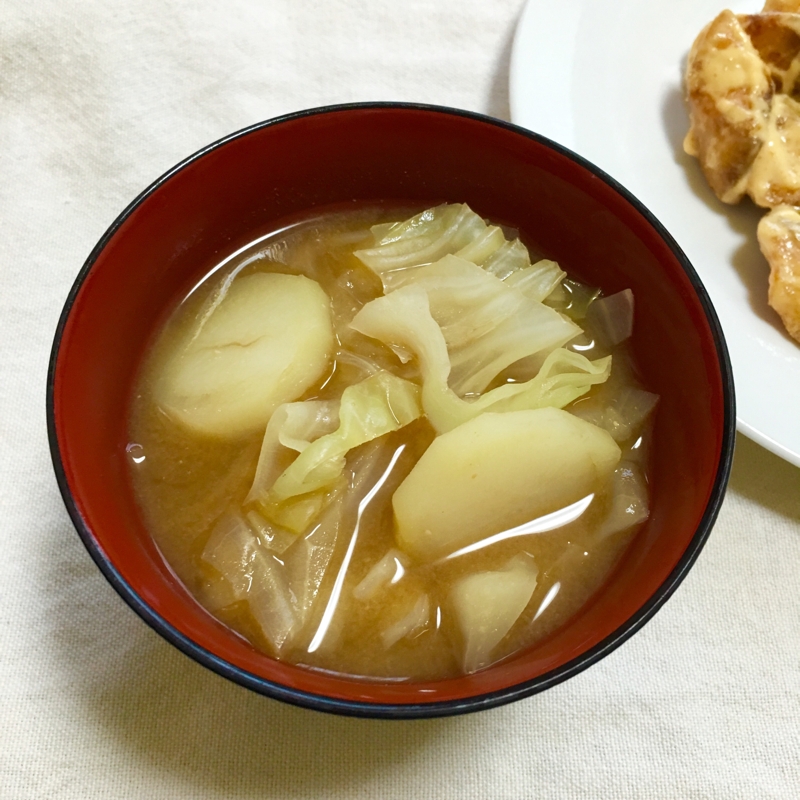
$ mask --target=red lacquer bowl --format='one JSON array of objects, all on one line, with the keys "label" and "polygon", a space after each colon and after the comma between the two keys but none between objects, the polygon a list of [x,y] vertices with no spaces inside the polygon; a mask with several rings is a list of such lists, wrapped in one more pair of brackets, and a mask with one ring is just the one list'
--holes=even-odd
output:
[{"label": "red lacquer bowl", "polygon": [[[146,189],[117,219],[88,258],[68,298],[55,337],[49,373],[47,407],[50,442],[58,482],[71,517],[90,554],[116,590],[143,619],[182,651],[216,672],[258,692],[298,705],[344,714],[397,718],[441,716],[488,708],[536,693],[569,677],[603,657],[639,629],[668,598],[693,564],[717,516],[730,470],[735,432],[734,394],[730,363],[716,315],[694,270],[669,234],[637,200],[590,163],[544,138],[502,122],[466,112],[414,105],[369,104],[325,108],[286,116],[238,132],[189,157]],[[651,516],[602,590],[568,625],[544,641],[502,663],[468,677],[427,683],[370,682],[321,674],[272,660],[219,623],[194,601],[163,560],[143,524],[132,491],[125,460],[127,410],[133,381],[149,339],[169,308],[209,267],[287,218],[318,207],[354,201],[401,201],[412,205],[463,201],[485,217],[514,225],[573,275],[610,293],[631,287],[637,302],[633,344],[645,385],[661,396],[654,437]]]}]

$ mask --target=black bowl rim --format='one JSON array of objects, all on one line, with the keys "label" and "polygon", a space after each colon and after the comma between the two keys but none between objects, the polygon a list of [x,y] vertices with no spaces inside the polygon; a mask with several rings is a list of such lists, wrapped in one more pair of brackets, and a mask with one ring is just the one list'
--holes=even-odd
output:
[{"label": "black bowl rim", "polygon": [[[72,286],[57,325],[48,368],[46,406],[49,445],[57,482],[70,518],[92,559],[123,600],[154,630],[187,655],[214,672],[260,694],[301,707],[348,716],[389,719],[445,717],[489,709],[537,694],[574,676],[608,655],[647,623],[676,590],[698,557],[719,514],[731,470],[736,432],[735,398],[732,366],[719,319],[702,282],[679,245],[655,216],[621,184],[582,156],[541,135],[508,122],[474,112],[437,105],[394,102],[365,102],[324,106],[286,114],[245,127],[206,146],[172,167],[145,189],[120,213],[92,250]],[[534,141],[577,163],[620,195],[642,215],[672,251],[690,281],[704,311],[713,338],[722,380],[723,408],[723,432],[721,454],[711,495],[691,542],[673,570],[648,601],[633,616],[591,649],[550,672],[500,690],[460,699],[406,704],[344,700],[294,689],[263,678],[231,664],[193,642],[148,606],[124,579],[99,546],[78,509],[66,477],[58,444],[54,408],[55,373],[63,333],[76,297],[100,253],[134,210],[178,172],[225,144],[265,128],[306,117],[332,113],[383,109],[417,111],[462,117],[504,129]]]}]

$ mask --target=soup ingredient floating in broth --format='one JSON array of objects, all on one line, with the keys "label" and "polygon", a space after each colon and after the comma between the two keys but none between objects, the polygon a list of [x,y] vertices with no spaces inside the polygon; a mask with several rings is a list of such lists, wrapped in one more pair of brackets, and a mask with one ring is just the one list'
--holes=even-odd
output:
[{"label": "soup ingredient floating in broth", "polygon": [[501,570],[475,573],[456,582],[451,591],[450,599],[464,636],[463,669],[467,674],[491,663],[491,652],[511,629],[528,604],[537,584],[538,568],[527,554],[522,553],[512,558]]},{"label": "soup ingredient floating in broth", "polygon": [[397,525],[397,540],[400,548],[422,561],[430,561],[499,534],[524,535],[526,524],[578,502],[599,490],[610,477],[620,458],[620,449],[607,432],[564,411],[552,407],[503,413],[486,413],[436,438],[394,495],[393,504]]},{"label": "soup ingredient floating in broth", "polygon": [[[630,291],[608,298],[568,278],[554,260],[532,261],[523,243],[458,203],[429,209],[395,223],[381,209],[361,210],[307,221],[230,265],[166,326],[135,395],[132,435],[148,456],[133,466],[135,485],[155,537],[179,575],[207,608],[272,656],[326,670],[396,679],[433,679],[474,672],[545,636],[573,615],[608,573],[647,513],[646,438],[657,398],[636,383],[626,347],[634,323]],[[174,474],[158,466],[178,458]],[[161,450],[154,431],[164,432]]]},{"label": "soup ingredient floating in broth", "polygon": [[[558,350],[582,331],[576,324],[471,263],[454,256],[445,256],[440,262],[414,270],[408,284],[362,307],[351,324],[355,330],[384,342],[397,352],[407,352],[416,358],[421,375],[423,407],[436,431],[442,433],[488,410],[505,411],[549,405],[565,405],[609,377],[610,358],[593,363],[579,354]],[[483,391],[507,367],[526,358],[538,358],[540,366],[551,355],[544,376],[558,378],[545,385],[538,375],[527,382],[500,386],[489,392]]]},{"label": "soup ingredient floating in broth", "polygon": [[334,343],[329,300],[318,284],[303,276],[295,275],[255,273],[239,277],[213,297],[185,338],[176,348],[156,388],[156,400],[164,411],[181,423],[198,432],[226,436],[246,435],[262,430],[278,405],[296,398],[319,380],[331,359]]},{"label": "soup ingredient floating in broth", "polygon": [[[298,438],[293,441],[282,436],[290,411],[301,412],[304,407],[313,406],[308,417],[316,427],[317,417],[313,414],[319,406],[318,401],[291,404],[280,408],[267,427],[254,483],[245,502],[256,502],[269,517],[299,533],[307,527],[321,503],[312,502],[311,513],[297,520],[297,499],[309,496],[322,500],[320,493],[331,490],[342,474],[346,455],[350,450],[405,426],[421,415],[418,386],[383,370],[361,382],[345,389],[338,408],[329,415],[338,420],[338,428],[309,442]],[[284,444],[300,454],[279,476],[274,477],[274,466],[277,460],[276,444]],[[309,429],[304,434],[313,438],[314,429]]]}]

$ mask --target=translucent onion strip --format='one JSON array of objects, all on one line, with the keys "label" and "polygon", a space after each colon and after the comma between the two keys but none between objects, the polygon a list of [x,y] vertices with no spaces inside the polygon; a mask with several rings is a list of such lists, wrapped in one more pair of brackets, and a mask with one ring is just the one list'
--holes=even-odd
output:
[{"label": "translucent onion strip", "polygon": [[388,650],[401,639],[412,636],[416,632],[421,632],[427,626],[430,616],[430,602],[427,594],[422,594],[417,599],[411,610],[399,620],[385,629],[381,634],[381,638],[384,648]]},{"label": "translucent onion strip", "polygon": [[612,502],[609,512],[599,528],[598,535],[601,539],[629,529],[635,525],[643,523],[649,516],[649,503],[646,479],[638,466],[630,461],[620,462],[613,475]]},{"label": "translucent onion strip", "polygon": [[354,588],[352,593],[355,598],[361,601],[366,601],[375,597],[381,589],[399,579],[407,567],[407,558],[399,551],[392,548],[377,562],[373,566],[364,578]]},{"label": "translucent onion strip", "polygon": [[591,303],[586,313],[587,322],[592,324],[599,339],[607,346],[614,346],[628,339],[632,335],[634,316],[634,298],[631,289],[626,289],[611,296],[598,298]]}]

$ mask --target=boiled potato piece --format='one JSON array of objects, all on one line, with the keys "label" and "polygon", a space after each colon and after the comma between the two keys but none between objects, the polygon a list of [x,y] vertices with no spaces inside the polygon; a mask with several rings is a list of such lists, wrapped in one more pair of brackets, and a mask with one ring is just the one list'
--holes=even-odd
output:
[{"label": "boiled potato piece", "polygon": [[397,543],[401,549],[420,560],[429,561],[572,504],[597,490],[611,475],[620,458],[620,449],[607,432],[560,409],[543,408],[503,413],[486,413],[436,438],[393,495]]},{"label": "boiled potato piece", "polygon": [[195,431],[218,436],[235,437],[263,430],[275,408],[282,403],[294,401],[323,376],[333,354],[334,340],[329,298],[317,283],[303,276],[280,274],[256,273],[235,279],[223,299],[169,358],[156,389],[157,404],[172,417]]},{"label": "boiled potato piece", "polygon": [[503,570],[477,573],[461,579],[452,588],[449,599],[455,613],[464,640],[463,667],[465,673],[471,673],[491,663],[491,652],[509,631],[526,607],[537,584],[538,570],[531,557],[523,553],[513,558]]}]

